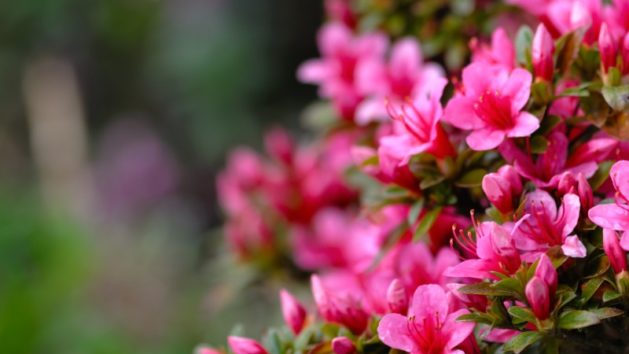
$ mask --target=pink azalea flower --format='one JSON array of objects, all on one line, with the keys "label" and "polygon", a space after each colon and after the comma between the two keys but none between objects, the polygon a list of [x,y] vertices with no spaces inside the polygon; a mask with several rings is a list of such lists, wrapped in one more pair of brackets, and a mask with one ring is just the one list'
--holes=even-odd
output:
[{"label": "pink azalea flower", "polygon": [[412,354],[432,353],[437,354],[463,353],[458,347],[473,333],[474,323],[457,321],[458,317],[468,312],[464,309],[455,311],[445,291],[439,285],[424,285],[417,288],[410,306],[408,317],[396,313],[385,315],[380,322],[378,328],[378,334],[383,343],[390,347],[408,352]]},{"label": "pink azalea flower", "polygon": [[298,77],[302,82],[318,84],[320,88],[319,92],[322,97],[330,98],[343,118],[350,120],[354,118],[355,110],[362,97],[357,88],[357,69],[362,61],[376,60],[382,57],[386,49],[387,43],[386,37],[378,33],[371,33],[356,37],[349,28],[339,22],[330,22],[320,30],[318,37],[318,43],[322,58],[307,61],[298,69]]},{"label": "pink azalea flower", "polygon": [[366,329],[369,318],[369,314],[364,309],[359,298],[350,291],[347,291],[345,286],[336,286],[332,289],[327,288],[317,274],[311,277],[311,286],[314,299],[320,314],[326,321],[339,324],[346,327],[355,334],[360,334]]},{"label": "pink azalea flower", "polygon": [[514,211],[514,202],[517,202],[522,192],[522,183],[520,177],[512,166],[506,165],[499,169],[496,173],[490,173],[484,176],[482,182],[482,189],[491,203],[502,213],[508,213]]},{"label": "pink azalea flower", "polygon": [[336,354],[352,354],[356,352],[356,349],[352,341],[348,338],[343,336],[339,336],[334,338],[331,343],[333,352]]},{"label": "pink azalea flower", "polygon": [[228,343],[234,354],[268,354],[267,350],[259,343],[252,339],[242,337],[234,336],[228,336]]},{"label": "pink azalea flower", "polygon": [[568,156],[569,141],[565,134],[555,129],[548,137],[549,144],[545,152],[539,155],[535,161],[530,153],[523,151],[510,141],[506,142],[498,148],[505,160],[514,166],[521,176],[530,180],[541,188],[556,187],[561,174],[567,171],[577,174],[581,173],[587,178],[591,177],[597,169],[597,163],[605,160],[617,145],[617,140],[609,138],[593,138],[579,146]]},{"label": "pink azalea flower", "polygon": [[400,280],[396,278],[392,281],[387,290],[387,301],[390,312],[395,313],[405,314],[407,310],[408,306],[408,296],[406,290],[404,286]]},{"label": "pink azalea flower", "polygon": [[516,54],[513,42],[508,36],[504,29],[499,27],[492,32],[491,45],[482,44],[475,38],[471,40],[470,45],[472,53],[472,63],[481,63],[500,66],[510,71],[514,69],[516,64]]},{"label": "pink azalea flower", "polygon": [[554,32],[556,37],[562,35],[578,30],[583,30],[585,34],[583,39],[586,44],[596,43],[603,19],[603,13],[602,2],[598,0],[558,0],[552,2],[546,9],[544,14],[542,15],[545,20],[545,23],[551,32]]},{"label": "pink azalea flower", "polygon": [[603,228],[621,231],[629,231],[629,161],[624,160],[618,162],[613,165],[610,171],[610,177],[616,191],[615,203],[607,204],[600,204],[590,209],[588,216],[594,223]]},{"label": "pink azalea flower", "polygon": [[445,111],[444,120],[461,129],[473,131],[467,136],[466,141],[473,150],[489,150],[497,147],[508,137],[528,137],[539,127],[539,120],[530,113],[522,111],[530,96],[531,74],[526,70],[518,68],[510,72],[503,68],[480,63],[472,63],[463,70],[463,89],[449,101]]},{"label": "pink azalea flower", "polygon": [[515,273],[520,266],[521,262],[520,255],[514,244],[513,234],[518,230],[519,224],[513,225],[512,230],[508,230],[507,226],[500,225],[494,222],[484,222],[480,224],[475,224],[476,236],[475,241],[472,237],[471,232],[466,235],[461,231],[455,238],[460,248],[471,258],[446,270],[444,274],[452,278],[493,279],[498,279],[492,272],[497,272],[509,275]]},{"label": "pink azalea flower", "polygon": [[287,290],[283,289],[280,292],[280,298],[281,306],[283,317],[285,322],[295,335],[298,335],[304,327],[307,314],[305,309],[301,303],[291,294]]},{"label": "pink azalea flower", "polygon": [[559,196],[563,196],[569,193],[576,194],[579,198],[581,206],[581,211],[586,214],[593,205],[594,200],[592,188],[583,174],[579,173],[576,175],[571,172],[564,172],[558,179],[557,191]]},{"label": "pink azalea flower", "polygon": [[622,241],[618,239],[618,232],[610,229],[603,229],[603,247],[606,254],[615,273],[617,274],[623,271],[627,271],[627,260],[626,251],[629,245],[629,232],[623,232]]},{"label": "pink azalea flower", "polygon": [[390,114],[394,121],[393,134],[381,138],[379,142],[378,155],[382,164],[391,164],[397,167],[407,165],[411,157],[426,151],[431,152],[436,158],[442,158],[456,154],[445,132],[439,123],[442,115],[442,108],[440,102],[441,95],[446,83],[445,79],[435,80],[433,95],[419,98],[416,102],[398,105],[399,111],[390,106]]},{"label": "pink azalea flower", "polygon": [[539,254],[544,253],[548,248],[560,245],[564,255],[575,258],[582,258],[586,256],[586,249],[577,236],[572,233],[578,224],[580,209],[580,202],[578,196],[570,193],[563,196],[562,205],[558,208],[553,198],[546,192],[542,190],[537,190],[527,195],[524,209],[526,214],[522,221],[521,226],[514,235],[516,247],[525,253],[522,258],[529,260],[535,259]]},{"label": "pink azalea flower", "polygon": [[385,120],[388,116],[384,101],[388,100],[390,104],[396,106],[409,100],[414,101],[424,96],[429,96],[434,89],[441,91],[439,79],[443,78],[443,69],[435,63],[423,63],[421,49],[416,39],[408,37],[399,41],[393,46],[390,61],[386,63],[375,57],[370,60],[362,61],[357,71],[357,81],[360,92],[369,97],[357,108],[356,120],[358,124],[366,124],[372,121]]},{"label": "pink azalea flower", "polygon": [[393,266],[397,277],[406,289],[409,298],[416,288],[421,285],[428,284],[433,284],[446,285],[447,279],[444,272],[449,268],[459,263],[459,258],[456,252],[449,248],[442,248],[434,257],[425,243],[417,242],[413,242],[400,247],[399,252],[395,257],[394,265]]},{"label": "pink azalea flower", "polygon": [[399,159],[386,153],[386,151],[382,151],[380,156],[378,156],[378,150],[364,146],[354,146],[351,151],[355,162],[364,172],[385,184],[395,184],[410,190],[419,192],[419,182],[409,169],[407,165],[401,165]]},{"label": "pink azalea flower", "polygon": [[353,11],[349,0],[326,0],[325,3],[326,14],[334,21],[340,22],[344,24],[350,28],[355,28],[357,23],[357,18]]}]

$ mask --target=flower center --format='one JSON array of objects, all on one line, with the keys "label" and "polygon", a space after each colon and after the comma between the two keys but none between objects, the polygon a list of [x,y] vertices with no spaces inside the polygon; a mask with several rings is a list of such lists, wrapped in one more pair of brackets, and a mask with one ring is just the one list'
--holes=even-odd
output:
[{"label": "flower center", "polygon": [[511,108],[511,97],[502,95],[497,91],[492,91],[488,90],[482,94],[474,104],[474,111],[476,115],[490,127],[500,130],[507,130],[515,126],[515,122],[512,115]]}]

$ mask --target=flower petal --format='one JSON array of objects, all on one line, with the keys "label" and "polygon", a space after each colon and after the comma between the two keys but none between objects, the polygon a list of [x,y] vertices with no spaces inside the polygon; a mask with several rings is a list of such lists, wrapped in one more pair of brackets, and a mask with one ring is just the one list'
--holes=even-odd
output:
[{"label": "flower petal", "polygon": [[569,236],[565,239],[563,244],[561,248],[564,254],[564,255],[575,258],[583,258],[587,256],[587,251],[583,243],[579,240],[578,236],[574,235],[575,236]]},{"label": "flower petal", "polygon": [[532,78],[531,73],[527,70],[519,68],[515,68],[512,72],[503,88],[502,93],[511,97],[512,99],[512,108],[514,112],[520,111],[526,104],[530,96],[530,90]]},{"label": "flower petal", "polygon": [[483,151],[493,149],[500,145],[504,140],[505,136],[505,132],[498,130],[482,129],[478,129],[471,132],[471,134],[467,136],[466,141],[469,146],[474,150],[479,151]]},{"label": "flower petal", "polygon": [[589,210],[588,215],[591,221],[601,227],[616,230],[629,230],[629,210],[623,208],[615,204],[602,204],[594,207]]},{"label": "flower petal", "polygon": [[539,128],[540,124],[539,119],[535,116],[527,112],[521,112],[516,119],[516,125],[508,132],[507,136],[512,137],[528,137]]},{"label": "flower petal", "polygon": [[408,330],[408,320],[406,317],[399,314],[386,314],[381,320],[378,326],[378,336],[382,342],[390,347],[408,352],[411,352],[414,346],[413,340]]}]

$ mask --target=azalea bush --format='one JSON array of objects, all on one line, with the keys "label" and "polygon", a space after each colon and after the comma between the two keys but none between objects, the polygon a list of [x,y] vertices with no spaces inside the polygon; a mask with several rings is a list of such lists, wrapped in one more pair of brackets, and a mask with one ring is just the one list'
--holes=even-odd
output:
[{"label": "azalea bush", "polygon": [[530,352],[565,353],[624,352],[629,345],[629,275],[627,264],[629,233],[629,1],[570,0],[524,1],[356,1],[326,0],[328,19],[317,35],[320,57],[306,61],[296,73],[301,82],[317,85],[321,101],[307,108],[304,117],[311,132],[306,143],[301,143],[280,128],[267,133],[265,156],[246,148],[235,149],[218,181],[218,190],[226,216],[225,237],[237,258],[266,274],[280,271],[299,279],[309,277],[314,308],[307,308],[285,289],[279,295],[286,327],[269,330],[262,338],[228,337],[226,347],[199,346],[198,353],[270,354],[291,353],[475,353]]}]

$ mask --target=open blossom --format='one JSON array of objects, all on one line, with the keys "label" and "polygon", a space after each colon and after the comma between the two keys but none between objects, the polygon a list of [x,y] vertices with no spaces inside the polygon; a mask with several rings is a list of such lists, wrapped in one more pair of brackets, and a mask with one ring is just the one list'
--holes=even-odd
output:
[{"label": "open blossom", "polygon": [[621,231],[629,231],[629,161],[623,160],[613,165],[610,171],[610,177],[616,190],[615,203],[607,204],[601,204],[594,207],[589,211],[589,217],[594,223],[603,228]]},{"label": "open blossom", "polygon": [[323,58],[306,61],[298,70],[298,78],[303,82],[319,84],[320,88],[319,92],[321,96],[332,100],[337,110],[344,119],[352,120],[357,106],[363,97],[359,92],[357,86],[357,69],[361,62],[382,57],[387,45],[387,39],[380,33],[370,33],[355,37],[350,28],[338,22],[331,22],[322,28],[318,36],[318,46]]},{"label": "open blossom", "polygon": [[393,46],[389,62],[385,63],[381,58],[373,57],[360,63],[357,74],[357,82],[360,92],[369,98],[360,103],[355,117],[358,124],[365,124],[372,121],[385,120],[389,117],[385,105],[385,100],[396,107],[406,101],[414,101],[424,96],[429,96],[435,89],[440,91],[441,83],[437,81],[443,78],[443,69],[435,63],[423,63],[421,49],[417,40],[410,38],[403,38]]},{"label": "open blossom", "polygon": [[435,80],[433,95],[426,97],[422,97],[414,102],[402,103],[397,109],[390,105],[390,117],[394,120],[393,134],[381,138],[378,152],[379,160],[392,159],[391,164],[400,166],[406,165],[412,156],[428,151],[438,158],[455,155],[455,152],[444,130],[439,122],[443,112],[440,102],[441,95],[446,83],[445,79]]},{"label": "open blossom", "polygon": [[533,312],[538,319],[546,319],[549,315],[554,295],[557,288],[558,277],[556,271],[547,255],[543,254],[539,257],[539,261],[533,277],[530,279],[525,288],[525,294]]},{"label": "open blossom", "polygon": [[298,335],[304,327],[306,319],[307,314],[305,309],[301,303],[291,294],[287,290],[283,289],[280,291],[280,295],[281,307],[284,320],[288,327],[292,330],[294,334]]},{"label": "open blossom", "polygon": [[562,173],[567,171],[577,174],[581,173],[587,178],[591,177],[596,171],[597,163],[605,160],[617,145],[617,140],[603,137],[593,138],[578,146],[568,157],[569,141],[565,134],[555,129],[547,137],[549,143],[547,149],[534,160],[531,154],[517,147],[513,142],[509,141],[500,146],[499,151],[508,163],[513,165],[522,177],[529,179],[537,186],[541,188],[556,187]]},{"label": "open blossom", "polygon": [[461,247],[463,252],[470,258],[446,270],[444,275],[454,278],[491,279],[496,279],[496,275],[492,272],[497,272],[509,275],[515,273],[521,265],[520,255],[514,244],[513,233],[517,232],[519,225],[517,224],[512,226],[510,231],[507,226],[500,225],[494,222],[484,222],[475,226],[476,234],[476,239],[474,240],[471,234],[465,235],[462,230],[456,237],[457,244]]},{"label": "open blossom", "polygon": [[516,203],[522,192],[522,183],[520,177],[513,167],[509,165],[505,165],[499,169],[496,173],[490,173],[484,176],[482,182],[482,187],[483,191],[491,203],[502,213],[508,213],[514,211],[514,201]]},{"label": "open blossom", "polygon": [[514,235],[516,247],[525,253],[524,258],[529,260],[534,259],[549,248],[555,246],[561,246],[564,255],[575,258],[582,258],[586,256],[586,248],[579,239],[577,235],[573,234],[579,220],[580,204],[578,196],[570,193],[563,196],[561,205],[558,209],[555,201],[550,194],[542,190],[537,190],[527,195],[524,209],[525,215],[520,227]]},{"label": "open blossom", "polygon": [[234,354],[268,354],[267,350],[259,343],[252,339],[243,337],[233,336],[228,336],[228,343],[231,349]]},{"label": "open blossom", "polygon": [[409,298],[418,286],[428,284],[433,284],[446,285],[447,279],[444,272],[449,268],[459,263],[459,259],[457,253],[449,248],[442,248],[434,257],[425,243],[417,242],[413,242],[401,247],[398,254],[395,255],[394,268],[398,278],[406,289]]},{"label": "open blossom", "polygon": [[503,68],[482,63],[472,63],[463,70],[463,87],[447,105],[444,116],[444,120],[461,129],[472,130],[466,139],[467,144],[474,150],[489,150],[497,147],[508,137],[523,137],[530,136],[539,126],[539,120],[531,114],[522,110],[530,97],[531,75],[528,71],[518,68],[510,72]]},{"label": "open blossom", "polygon": [[405,351],[414,354],[432,353],[436,354],[463,353],[458,347],[473,333],[474,323],[457,321],[458,317],[468,312],[464,309],[455,311],[446,292],[439,285],[424,285],[417,288],[414,294],[409,310],[408,317],[396,313],[385,315],[380,322],[378,328],[378,334],[383,343],[393,348]]}]

